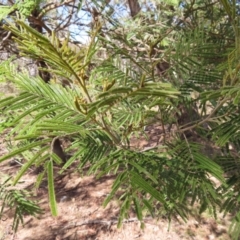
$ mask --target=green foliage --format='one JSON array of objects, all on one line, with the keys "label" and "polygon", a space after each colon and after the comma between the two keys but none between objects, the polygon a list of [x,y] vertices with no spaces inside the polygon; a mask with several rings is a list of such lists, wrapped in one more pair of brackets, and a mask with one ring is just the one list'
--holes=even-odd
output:
[{"label": "green foliage", "polygon": [[[141,222],[147,209],[153,216],[164,214],[170,221],[173,216],[180,216],[187,220],[190,206],[200,205],[199,213],[209,208],[216,217],[218,208],[227,213],[239,208],[239,188],[240,184],[239,171],[239,80],[239,22],[235,7],[227,1],[212,3],[201,1],[189,3],[182,1],[182,10],[165,12],[157,11],[150,17],[147,11],[134,20],[112,27],[110,31],[103,32],[102,23],[97,22],[91,30],[91,40],[76,52],[70,48],[70,38],[61,42],[53,32],[51,36],[45,36],[34,30],[24,21],[18,19],[4,28],[12,33],[22,55],[35,60],[45,62],[48,69],[39,69],[50,72],[52,78],[47,85],[40,77],[32,77],[26,72],[19,72],[5,63],[0,64],[0,72],[18,88],[18,94],[0,100],[0,108],[7,117],[14,112],[8,124],[1,124],[1,129],[11,128],[12,139],[19,143],[9,154],[0,157],[0,162],[19,154],[23,155],[26,161],[13,181],[15,185],[32,165],[43,166],[44,170],[38,177],[37,186],[46,174],[48,178],[49,198],[52,214],[57,215],[57,209],[54,191],[54,181],[53,164],[61,164],[61,160],[52,152],[51,145],[54,138],[66,138],[71,140],[71,146],[65,151],[74,154],[62,166],[61,174],[77,160],[79,170],[90,165],[89,173],[100,177],[110,173],[116,175],[112,190],[104,202],[105,207],[118,193],[121,203],[119,226],[133,206]],[[163,140],[160,146],[150,149],[136,149],[131,145],[133,136],[144,135],[144,127],[157,122],[161,125]],[[237,240],[240,214],[236,212],[232,227],[233,237]],[[180,1],[167,1],[176,7]],[[213,178],[219,182],[220,188],[215,186]],[[158,7],[166,7],[162,2]],[[156,205],[160,205],[159,209],[155,210]],[[232,169],[237,172],[231,174]],[[210,154],[207,147],[211,148]]]},{"label": "green foliage", "polygon": [[54,162],[50,161],[48,163],[48,183],[49,195],[50,205],[52,213],[53,216],[57,216],[57,209],[55,195],[54,184],[53,167],[53,163]]},{"label": "green foliage", "polygon": [[1,176],[0,198],[1,202],[2,200],[2,205],[0,213],[0,219],[4,218],[4,212],[9,209],[14,211],[14,219],[12,227],[12,228],[16,232],[19,226],[19,222],[23,224],[23,216],[27,214],[35,216],[42,213],[42,211],[35,201],[33,201],[29,199],[30,195],[27,191],[23,190],[13,189],[10,177],[5,176]]},{"label": "green foliage", "polygon": [[9,13],[11,13],[15,8],[14,7],[6,6],[0,6],[0,19],[1,21],[7,17]]},{"label": "green foliage", "polygon": [[32,11],[36,9],[40,9],[40,8],[39,4],[43,1],[41,0],[26,0],[28,1],[21,0],[17,0],[15,4],[17,9],[19,10],[20,14],[24,17],[29,17],[31,15]]}]

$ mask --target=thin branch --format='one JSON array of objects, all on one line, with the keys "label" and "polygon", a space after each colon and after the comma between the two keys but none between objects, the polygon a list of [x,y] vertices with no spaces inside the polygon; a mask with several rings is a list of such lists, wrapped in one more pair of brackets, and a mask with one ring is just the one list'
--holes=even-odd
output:
[{"label": "thin branch", "polygon": [[[73,9],[72,7],[71,11],[67,17],[60,22],[62,23],[59,23],[55,30],[58,31],[59,31],[66,28],[68,25],[69,27],[69,24],[72,18],[73,18],[73,12],[74,14]],[[66,20],[66,22],[62,27],[61,24],[65,22]]]},{"label": "thin branch", "polygon": [[41,12],[38,17],[38,18],[42,18],[46,13],[52,10],[60,7],[64,5],[66,5],[72,2],[75,2],[75,0],[65,0],[67,1],[63,1],[62,3],[51,3],[44,6]]},{"label": "thin branch", "polygon": [[[228,100],[230,99],[226,98],[225,98],[221,101],[220,101],[213,111],[204,119],[203,120],[196,123],[195,124],[188,127],[183,128],[178,130],[178,132],[184,132],[188,130],[190,130],[200,125],[201,125],[206,122],[210,120],[215,114],[224,103]],[[190,124],[186,124],[185,126],[189,125]]]}]

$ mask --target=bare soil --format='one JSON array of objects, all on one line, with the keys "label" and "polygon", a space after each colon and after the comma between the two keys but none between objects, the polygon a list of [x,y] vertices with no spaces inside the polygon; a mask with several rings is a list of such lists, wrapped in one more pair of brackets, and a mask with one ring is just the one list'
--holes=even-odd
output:
[{"label": "bare soil", "polygon": [[[105,209],[102,206],[103,201],[110,191],[114,176],[107,176],[98,180],[93,176],[82,176],[73,169],[68,171],[64,176],[55,178],[56,193],[56,197],[58,204],[58,217],[52,217],[50,211],[48,200],[48,191],[46,182],[44,182],[35,194],[34,199],[38,200],[41,207],[45,212],[37,218],[29,216],[25,216],[24,221],[24,225],[19,227],[17,234],[12,231],[11,226],[13,219],[13,215],[11,211],[5,211],[3,217],[0,221],[0,240],[79,240],[130,240],[134,239],[141,240],[177,240],[181,239],[186,240],[212,240],[216,239],[229,240],[230,238],[227,232],[230,217],[220,218],[216,220],[207,213],[200,216],[195,214],[196,218],[190,217],[187,223],[175,220],[169,225],[168,220],[163,218],[158,220],[147,217],[144,219],[145,225],[144,229],[140,229],[140,224],[133,212],[129,219],[126,219],[120,229],[117,228],[117,221],[119,210],[119,204],[117,199],[109,204]],[[160,129],[155,126],[155,132],[151,127],[148,131],[149,136],[148,140],[141,138],[135,138],[134,147],[141,148],[150,148],[155,146],[159,140]],[[22,179],[18,187],[22,189],[31,189],[36,180],[36,173],[30,170]],[[17,164],[12,166],[7,160],[0,165],[2,173],[13,175],[17,173],[21,166]],[[2,134],[0,141],[0,156],[5,155],[8,151],[4,142],[4,135]]]}]

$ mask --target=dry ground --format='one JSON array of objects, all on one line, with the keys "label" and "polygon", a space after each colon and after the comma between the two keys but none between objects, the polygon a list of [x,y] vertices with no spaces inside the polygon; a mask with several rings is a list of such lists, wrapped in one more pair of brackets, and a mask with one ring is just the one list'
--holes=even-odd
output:
[{"label": "dry ground", "polygon": [[[78,240],[130,240],[134,239],[141,240],[192,240],[211,240],[215,239],[224,240],[229,240],[230,238],[227,231],[230,221],[228,217],[215,220],[207,213],[195,218],[191,217],[187,223],[179,221],[172,221],[170,228],[166,219],[155,220],[150,218],[145,218],[145,229],[141,230],[140,225],[133,212],[129,220],[125,221],[120,229],[117,228],[117,219],[119,210],[119,206],[117,200],[110,203],[108,207],[104,209],[102,206],[103,201],[110,191],[114,176],[107,176],[98,180],[91,176],[87,176],[83,177],[78,173],[73,170],[69,170],[63,177],[57,177],[55,181],[56,191],[56,197],[58,204],[58,217],[51,217],[48,201],[47,183],[43,183],[36,193],[35,199],[37,199],[45,212],[37,219],[29,216],[25,216],[25,225],[21,226],[16,234],[12,233],[11,226],[13,218],[11,211],[6,211],[3,218],[0,221],[0,240]],[[30,189],[36,180],[36,175],[34,171],[29,171],[22,179],[22,183],[18,186],[25,189]],[[7,160],[0,165],[1,169],[0,173],[13,175],[19,170],[20,165],[11,166]],[[137,147],[146,148],[154,146],[154,142],[159,141],[157,132],[160,131],[156,126],[156,130],[152,134],[153,140],[149,139],[150,143],[145,140],[136,144]],[[0,156],[4,155],[7,151],[4,141],[3,133],[0,139]]]}]

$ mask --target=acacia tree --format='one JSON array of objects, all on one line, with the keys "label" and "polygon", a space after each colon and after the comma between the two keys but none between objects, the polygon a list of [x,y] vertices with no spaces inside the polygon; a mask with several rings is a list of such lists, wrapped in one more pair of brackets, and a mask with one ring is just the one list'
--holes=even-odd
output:
[{"label": "acacia tree", "polygon": [[[200,212],[210,208],[215,214],[218,207],[226,212],[235,210],[234,206],[238,206],[238,175],[229,173],[229,169],[238,169],[238,95],[238,41],[239,37],[237,7],[234,3],[222,0],[221,3],[212,1],[172,1],[148,4],[129,0],[131,18],[118,18],[118,9],[125,6],[114,5],[107,1],[85,2],[77,5],[73,0],[56,3],[39,2],[31,7],[17,3],[10,8],[2,8],[5,41],[13,41],[18,53],[37,62],[39,69],[39,76],[32,77],[25,71],[19,73],[13,65],[7,62],[2,65],[2,76],[12,81],[19,89],[17,96],[3,98],[0,102],[0,107],[5,114],[13,112],[13,117],[6,127],[11,129],[10,137],[19,143],[8,155],[0,158],[1,162],[20,153],[26,161],[14,180],[15,185],[31,165],[43,166],[44,170],[39,175],[37,183],[46,175],[48,179],[51,209],[53,214],[57,214],[54,192],[53,164],[59,164],[64,172],[76,160],[79,168],[83,168],[87,163],[90,167],[89,173],[100,176],[110,173],[117,174],[110,195],[105,199],[104,206],[108,203],[119,189],[125,189],[120,198],[122,202],[119,223],[125,218],[133,202],[138,218],[142,221],[145,208],[152,214],[165,214],[170,220],[172,216],[179,215],[186,220],[189,211],[188,204],[200,203]],[[144,133],[144,127],[155,122],[162,126],[162,141],[152,149],[136,149],[131,146],[132,135]],[[89,33],[89,41],[76,49],[73,45],[77,30],[72,34],[73,25],[85,27]],[[71,146],[64,151],[73,153],[70,159],[66,159],[53,148],[63,138],[71,139]],[[71,8],[72,14],[55,23],[48,14],[54,10],[58,17],[57,8]],[[89,18],[83,24],[77,13],[81,9],[80,13],[89,12]],[[211,179],[212,175],[223,184],[218,189]],[[239,213],[237,213],[234,231],[236,238],[239,234],[237,222]],[[69,32],[71,33],[62,41],[60,33]],[[154,208],[160,202],[161,208],[158,212]],[[222,193],[226,201],[222,201]],[[225,182],[224,175],[229,181]]]}]

